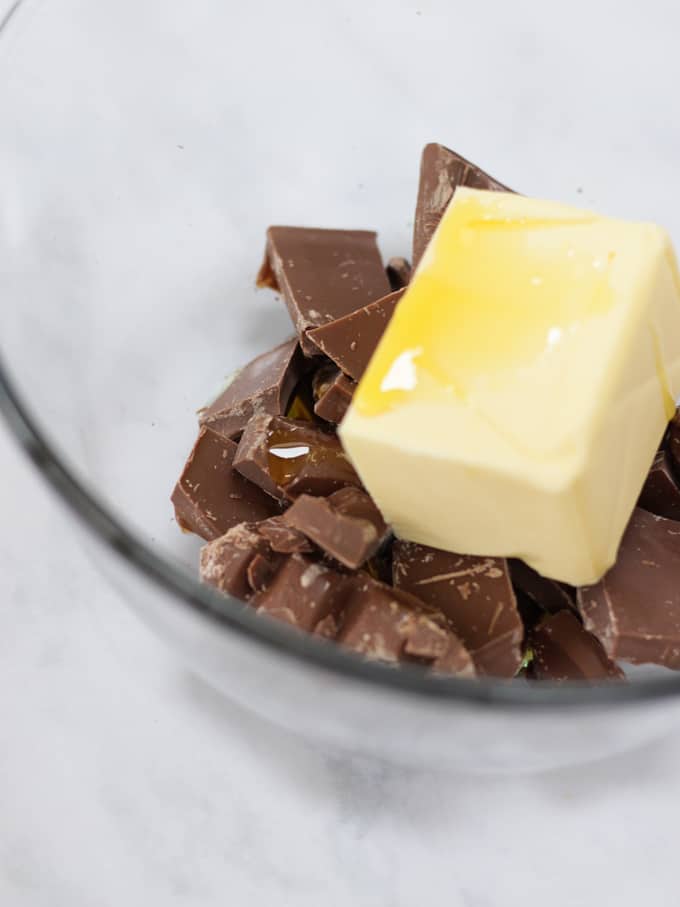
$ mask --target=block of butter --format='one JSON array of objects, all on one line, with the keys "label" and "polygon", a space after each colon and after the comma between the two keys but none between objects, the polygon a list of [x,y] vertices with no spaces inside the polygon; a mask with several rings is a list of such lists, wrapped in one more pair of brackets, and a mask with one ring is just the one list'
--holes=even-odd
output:
[{"label": "block of butter", "polygon": [[614,562],[621,538],[680,391],[680,280],[668,235],[656,225],[619,221],[563,205],[510,194],[458,188],[361,381],[340,431],[345,448],[368,490],[400,537],[458,553],[520,557],[545,576],[577,585],[595,583]]}]

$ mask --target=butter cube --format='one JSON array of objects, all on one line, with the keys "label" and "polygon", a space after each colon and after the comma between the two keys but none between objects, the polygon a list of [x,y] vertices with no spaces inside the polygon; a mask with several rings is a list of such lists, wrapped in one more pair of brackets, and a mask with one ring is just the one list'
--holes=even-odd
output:
[{"label": "butter cube", "polygon": [[340,430],[343,444],[366,486],[399,537],[459,553],[519,557],[546,576],[577,585],[595,583],[614,562],[619,543],[680,390],[680,279],[668,235],[656,225],[619,221],[559,204],[509,194],[458,188],[367,369]]}]

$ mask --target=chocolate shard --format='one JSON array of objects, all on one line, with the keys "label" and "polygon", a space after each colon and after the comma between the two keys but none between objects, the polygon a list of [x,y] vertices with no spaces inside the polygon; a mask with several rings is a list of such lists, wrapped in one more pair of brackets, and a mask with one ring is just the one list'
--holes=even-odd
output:
[{"label": "chocolate shard", "polygon": [[435,670],[472,678],[475,673],[473,662],[465,647],[450,629],[443,617],[428,611],[419,600],[402,590],[396,589],[359,574],[353,577],[353,590],[346,603],[340,622],[340,628],[336,637],[338,642],[371,659],[392,663],[408,660],[413,660],[428,664]]},{"label": "chocolate shard", "polygon": [[294,554],[287,558],[265,590],[256,593],[251,603],[260,613],[264,613],[304,630],[313,631],[317,625],[339,608],[347,595],[349,578],[327,566],[300,554]]},{"label": "chocolate shard", "polygon": [[257,278],[257,286],[268,286],[281,291],[299,337],[303,352],[310,357],[319,352],[307,336],[307,331],[341,317],[387,294],[390,289],[389,283],[376,242],[376,233],[368,231],[340,230],[273,226],[268,229],[265,260]]},{"label": "chocolate shard", "polygon": [[326,393],[339,373],[339,370],[333,362],[324,360],[312,377],[311,385],[314,404]]},{"label": "chocolate shard", "polygon": [[325,498],[301,495],[284,514],[283,519],[287,524],[303,533],[327,554],[350,569],[358,569],[377,552],[389,534],[389,530],[373,500],[362,490],[347,486]]},{"label": "chocolate shard", "polygon": [[544,577],[522,561],[518,559],[509,559],[508,564],[513,585],[516,590],[520,590],[544,612],[556,613],[566,608],[576,612],[576,592],[575,588],[564,583]]},{"label": "chocolate shard", "polygon": [[360,481],[344,452],[337,436],[308,423],[265,414],[251,419],[242,436],[234,461],[234,468],[243,476],[275,498],[293,500],[302,494],[326,496],[346,486],[361,486]]},{"label": "chocolate shard", "polygon": [[201,431],[171,497],[177,522],[184,531],[194,532],[206,540],[217,538],[239,523],[263,520],[280,512],[280,507],[258,487],[248,482],[232,468],[238,445],[206,426]]},{"label": "chocolate shard", "polygon": [[680,476],[680,409],[679,407],[669,425],[666,438],[666,447],[671,462],[676,475]]},{"label": "chocolate shard", "polygon": [[671,464],[670,454],[663,450],[657,453],[644,485],[637,505],[654,514],[675,520],[680,520],[680,488],[677,484]]},{"label": "chocolate shard", "polygon": [[578,589],[578,604],[586,628],[599,639],[610,658],[638,664],[653,663],[679,670],[680,664],[680,522],[667,519],[636,507],[622,539],[616,563],[598,584]]},{"label": "chocolate shard", "polygon": [[314,411],[318,417],[333,424],[339,424],[344,417],[352,401],[357,384],[350,378],[338,370],[315,404]]},{"label": "chocolate shard", "polygon": [[258,533],[267,541],[274,552],[285,554],[302,553],[309,553],[313,551],[313,546],[304,534],[286,523],[282,516],[276,516],[262,522],[258,526]]},{"label": "chocolate shard", "polygon": [[437,143],[429,143],[422,151],[419,186],[414,225],[412,266],[416,267],[457,187],[462,186],[479,189],[502,191],[513,191],[455,152]]},{"label": "chocolate shard", "polygon": [[352,313],[309,332],[309,339],[316,345],[317,349],[333,360],[340,370],[356,381],[360,380],[405,290],[397,290]]},{"label": "chocolate shard", "polygon": [[[256,524],[243,523],[234,527],[220,537],[210,542],[202,548],[200,556],[200,575],[203,582],[213,586],[223,592],[244,600],[248,599],[259,586],[254,584],[255,575],[251,569],[254,562],[257,558],[266,563],[268,573],[275,569],[267,540],[260,535]],[[261,576],[261,567],[257,575]]]},{"label": "chocolate shard", "polygon": [[393,579],[395,587],[408,591],[422,601],[446,615],[454,631],[469,651],[480,674],[509,678],[516,674],[522,659],[521,647],[524,631],[506,560],[497,558],[460,555],[397,539],[393,548]]},{"label": "chocolate shard", "polygon": [[530,637],[530,643],[533,653],[529,674],[534,679],[556,682],[575,681],[600,681],[610,679],[623,679],[623,673],[607,655],[599,641],[584,628],[572,611],[564,610],[546,618],[535,628]]},{"label": "chocolate shard", "polygon": [[302,354],[297,339],[285,342],[256,358],[233,375],[224,389],[213,402],[199,413],[200,423],[209,425],[214,431],[236,441],[251,417],[256,413],[285,414],[295,387],[307,368],[307,363]]},{"label": "chocolate shard", "polygon": [[279,564],[280,559],[258,554],[249,562],[246,573],[249,588],[255,593],[264,591],[269,586],[276,574]]},{"label": "chocolate shard", "polygon": [[391,257],[386,267],[386,271],[392,291],[396,291],[404,288],[409,284],[412,272],[411,264],[406,258],[400,257]]}]

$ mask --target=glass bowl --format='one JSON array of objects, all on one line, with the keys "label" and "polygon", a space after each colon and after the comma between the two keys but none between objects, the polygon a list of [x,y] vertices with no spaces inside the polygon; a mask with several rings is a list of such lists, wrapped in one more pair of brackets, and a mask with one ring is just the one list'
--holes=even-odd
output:
[{"label": "glass bowl", "polygon": [[[127,604],[172,644],[191,669],[250,710],[332,747],[410,764],[475,771],[527,771],[596,758],[636,745],[671,728],[680,709],[680,676],[668,674],[636,677],[628,684],[587,688],[435,678],[417,670],[366,662],[329,644],[296,633],[200,586],[196,574],[199,540],[178,533],[168,497],[197,431],[195,410],[210,398],[225,374],[292,332],[284,307],[272,294],[252,287],[270,222],[378,229],[383,255],[408,254],[420,148],[429,139],[450,144],[517,189],[668,223],[675,215],[665,190],[675,171],[662,101],[636,107],[631,93],[650,90],[655,74],[630,75],[622,60],[611,64],[629,92],[604,112],[595,104],[582,105],[581,144],[566,152],[563,135],[583,84],[562,85],[553,57],[570,53],[568,42],[521,4],[497,13],[499,29],[489,31],[483,9],[466,8],[467,40],[450,44],[461,22],[448,5],[392,3],[329,2],[325,4],[254,2],[231,11],[219,0],[101,0],[97,3],[25,0],[14,7],[0,34],[1,210],[0,407],[17,439],[67,507],[67,515]],[[599,73],[597,47],[584,39],[584,77]],[[654,174],[643,191],[629,174],[647,168],[653,136]],[[651,25],[648,16],[623,28],[623,48]],[[481,46],[491,69],[471,83]],[[561,85],[562,112],[558,117],[546,92]],[[596,149],[588,137],[596,119],[602,128]],[[537,88],[531,70],[540,61],[545,83]],[[584,173],[600,193],[581,185]],[[670,106],[673,79],[664,85]]]}]

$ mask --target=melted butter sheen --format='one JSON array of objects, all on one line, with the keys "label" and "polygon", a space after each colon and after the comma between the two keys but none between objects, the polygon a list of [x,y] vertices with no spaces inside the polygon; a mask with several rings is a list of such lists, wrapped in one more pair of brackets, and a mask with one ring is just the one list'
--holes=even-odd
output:
[{"label": "melted butter sheen", "polygon": [[403,404],[449,396],[464,402],[481,385],[487,390],[512,380],[512,371],[538,369],[546,356],[553,355],[591,320],[605,316],[615,302],[609,274],[616,256],[610,233],[596,216],[541,218],[503,216],[502,195],[497,202],[486,192],[457,199],[443,220],[368,369],[354,402],[363,415],[376,415]]}]

